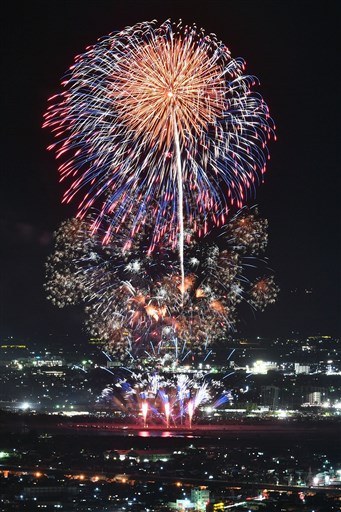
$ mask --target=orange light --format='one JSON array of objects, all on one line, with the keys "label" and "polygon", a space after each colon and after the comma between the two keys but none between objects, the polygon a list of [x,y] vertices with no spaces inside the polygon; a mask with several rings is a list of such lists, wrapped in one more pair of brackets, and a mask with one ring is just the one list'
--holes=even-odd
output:
[{"label": "orange light", "polygon": [[196,297],[197,298],[201,298],[206,296],[205,292],[200,288],[198,288],[195,293]]},{"label": "orange light", "polygon": [[225,312],[225,308],[224,307],[219,300],[215,300],[211,302],[210,305],[212,309],[221,314],[223,314]]},{"label": "orange light", "polygon": [[145,308],[147,315],[152,317],[156,321],[158,321],[159,317],[158,315],[158,311],[155,307],[151,305],[147,305]]},{"label": "orange light", "polygon": [[181,293],[184,293],[192,288],[194,281],[195,280],[193,275],[190,275],[185,277],[183,285],[182,282],[178,287]]}]

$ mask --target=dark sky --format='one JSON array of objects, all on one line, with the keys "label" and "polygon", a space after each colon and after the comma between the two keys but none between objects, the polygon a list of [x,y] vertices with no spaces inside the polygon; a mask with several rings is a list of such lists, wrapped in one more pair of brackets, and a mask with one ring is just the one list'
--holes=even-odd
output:
[{"label": "dark sky", "polygon": [[[58,91],[60,79],[77,54],[99,37],[141,21],[156,19],[161,22],[168,18],[196,24],[217,35],[230,49],[234,57],[240,56],[246,59],[248,73],[257,75],[261,83],[259,90],[269,106],[277,127],[278,142],[270,144],[271,157],[265,183],[258,191],[256,202],[262,215],[268,218],[270,226],[269,257],[281,290],[278,303],[255,317],[249,312],[243,317],[240,328],[249,334],[276,336],[299,330],[304,334],[325,333],[340,334],[340,254],[339,159],[338,154],[340,101],[337,11],[337,2],[321,1],[212,0],[208,1],[88,0],[51,0],[23,2],[10,1],[2,13],[1,42],[2,99],[1,204],[1,231],[0,336],[44,337],[48,332],[82,338],[81,315],[78,310],[59,310],[46,301],[43,289],[46,258],[53,248],[52,233],[62,221],[75,213],[75,205],[67,208],[61,204],[62,186],[58,183],[57,168],[53,156],[44,149],[52,138],[40,127],[48,97]],[[313,289],[311,294],[305,293],[305,289]]]}]

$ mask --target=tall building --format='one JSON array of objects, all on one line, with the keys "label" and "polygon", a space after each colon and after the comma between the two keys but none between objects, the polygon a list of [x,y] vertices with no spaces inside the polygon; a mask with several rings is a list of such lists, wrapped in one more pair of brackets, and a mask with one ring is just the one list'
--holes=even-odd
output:
[{"label": "tall building", "polygon": [[274,410],[278,409],[279,405],[279,387],[271,385],[267,386],[261,386],[262,401],[262,405],[268,406],[271,408],[270,409]]},{"label": "tall building", "polygon": [[203,487],[199,487],[201,488],[195,488],[191,490],[191,502],[195,505],[196,509],[196,510],[204,512],[206,511],[206,507],[209,502],[210,495],[210,491]]},{"label": "tall building", "polygon": [[321,405],[321,392],[316,391],[318,392],[313,392],[309,394],[308,395],[308,401],[310,405]]}]

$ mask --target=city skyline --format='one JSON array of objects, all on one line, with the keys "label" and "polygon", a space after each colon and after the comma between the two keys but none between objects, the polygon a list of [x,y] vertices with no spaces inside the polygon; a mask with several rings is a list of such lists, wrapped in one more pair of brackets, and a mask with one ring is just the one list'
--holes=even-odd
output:
[{"label": "city skyline", "polygon": [[43,288],[46,258],[53,250],[52,236],[61,221],[75,214],[75,207],[59,204],[64,188],[58,183],[57,164],[45,148],[52,140],[41,128],[42,116],[47,104],[47,98],[57,91],[60,78],[78,53],[107,33],[144,20],[183,19],[185,23],[196,23],[215,33],[227,44],[234,56],[244,56],[249,72],[260,78],[259,91],[269,105],[277,127],[278,141],[270,144],[271,157],[263,186],[258,189],[256,199],[248,205],[257,204],[261,214],[269,220],[269,260],[281,289],[278,303],[254,318],[250,312],[245,313],[240,326],[242,331],[275,336],[294,330],[339,334],[340,283],[336,140],[338,123],[333,115],[334,100],[327,87],[336,48],[336,34],[333,30],[333,5],[320,3],[313,8],[306,2],[300,2],[295,8],[270,2],[214,2],[208,10],[190,1],[184,4],[165,2],[162,8],[153,2],[142,2],[132,10],[129,4],[114,7],[104,1],[97,4],[95,13],[90,2],[75,2],[60,9],[60,2],[50,3],[47,11],[41,2],[21,8],[13,4],[4,18],[3,66],[7,71],[2,84],[6,125],[2,178],[3,206],[1,222],[4,251],[0,283],[2,335],[43,335],[51,331],[83,337],[81,315],[78,310],[58,310],[47,302]]}]

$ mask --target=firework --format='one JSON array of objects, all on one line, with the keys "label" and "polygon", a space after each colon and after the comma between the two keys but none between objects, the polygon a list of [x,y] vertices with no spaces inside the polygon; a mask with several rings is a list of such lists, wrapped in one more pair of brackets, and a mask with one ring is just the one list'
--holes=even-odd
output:
[{"label": "firework", "polygon": [[229,224],[217,233],[209,233],[198,242],[191,236],[186,246],[185,273],[183,281],[178,269],[177,256],[170,246],[159,245],[152,255],[142,250],[148,238],[148,231],[143,231],[124,249],[120,242],[119,236],[126,237],[124,230],[117,234],[117,239],[103,247],[99,235],[91,232],[91,218],[83,220],[71,220],[63,224],[56,235],[56,249],[48,261],[46,287],[49,299],[60,307],[79,302],[85,306],[88,328],[91,333],[107,341],[107,350],[121,358],[133,359],[137,357],[157,359],[162,365],[181,361],[190,353],[203,351],[218,339],[223,339],[228,331],[234,328],[237,318],[237,306],[243,300],[249,302],[253,308],[262,310],[275,299],[278,289],[269,275],[255,281],[248,278],[248,268],[257,266],[258,260],[254,258],[265,249],[267,240],[266,221],[260,219],[255,209],[249,210],[244,208]]},{"label": "firework", "polygon": [[85,253],[91,257],[92,251],[91,245],[93,245],[84,228],[84,224],[77,219],[71,219],[63,222],[58,230],[55,234],[55,249],[53,255],[49,256],[47,263],[47,279],[45,287],[47,294],[47,298],[52,301],[55,305],[61,308],[69,304],[73,305],[81,302],[84,295],[84,285],[78,274],[78,262]]},{"label": "firework", "polygon": [[274,281],[273,276],[267,276],[259,279],[254,282],[249,291],[250,299],[250,304],[256,309],[262,311],[266,308],[266,306],[275,302],[279,291],[279,288]]},{"label": "firework", "polygon": [[149,245],[150,251],[165,234],[179,248],[182,278],[184,280],[184,223],[187,218],[192,230],[197,231],[197,219],[202,216],[217,225],[224,224],[228,207],[241,207],[261,180],[266,168],[268,139],[274,134],[274,126],[267,107],[260,94],[252,90],[258,79],[244,74],[245,62],[240,58],[232,58],[228,48],[212,34],[206,35],[204,30],[167,21],[159,25],[154,21],[141,23],[105,37],[76,57],[62,83],[63,91],[51,98],[44,125],[52,131],[57,141],[48,148],[54,150],[61,163],[59,167],[60,179],[69,183],[63,199],[68,203],[78,196],[78,217],[82,219],[93,205],[101,209],[92,225],[93,232],[101,225],[105,226],[104,244],[124,225],[127,214],[134,212],[131,235],[145,222],[146,212],[152,212],[155,222]]},{"label": "firework", "polygon": [[168,428],[182,425],[192,427],[192,420],[196,413],[205,405],[210,404],[213,409],[233,400],[230,390],[226,388],[222,381],[212,379],[211,374],[193,373],[193,375],[157,372],[150,367],[139,371],[126,370],[122,378],[122,367],[114,376],[116,381],[114,385],[103,389],[98,401],[104,403],[109,404],[114,408],[118,409],[128,416],[132,416],[136,422],[138,416],[142,416],[143,426],[146,427],[148,422],[163,424]]},{"label": "firework", "polygon": [[229,221],[224,229],[224,236],[230,238],[233,242],[234,247],[241,253],[247,253],[254,255],[262,253],[266,250],[268,239],[267,228],[268,230],[268,221],[260,217],[256,208],[246,208],[244,207]]}]

